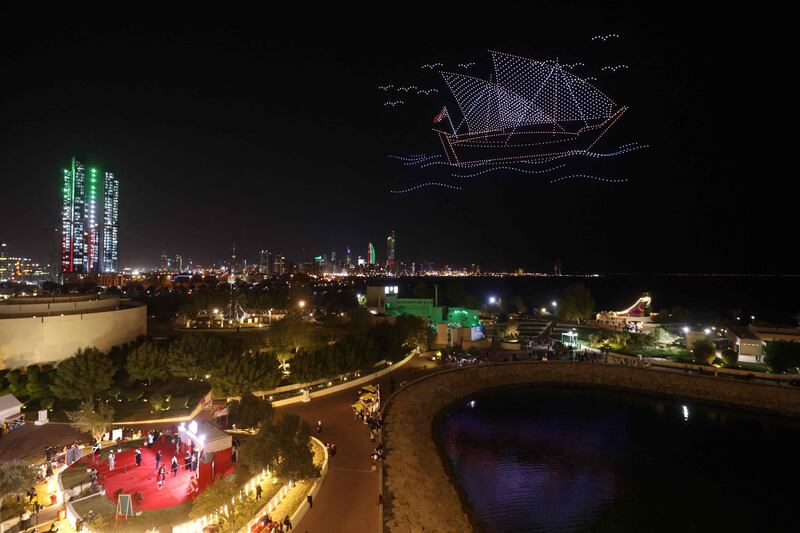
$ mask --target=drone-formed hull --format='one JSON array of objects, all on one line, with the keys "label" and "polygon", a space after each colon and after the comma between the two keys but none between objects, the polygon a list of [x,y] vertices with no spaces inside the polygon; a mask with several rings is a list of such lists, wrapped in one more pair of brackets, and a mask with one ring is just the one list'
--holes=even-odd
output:
[{"label": "drone-formed hull", "polygon": [[574,131],[554,129],[553,125],[544,125],[513,130],[498,130],[457,135],[434,128],[439,137],[449,164],[459,166],[471,166],[494,163],[546,160],[552,158],[557,158],[587,152],[625,112],[628,107],[622,107],[604,120],[597,120]]}]

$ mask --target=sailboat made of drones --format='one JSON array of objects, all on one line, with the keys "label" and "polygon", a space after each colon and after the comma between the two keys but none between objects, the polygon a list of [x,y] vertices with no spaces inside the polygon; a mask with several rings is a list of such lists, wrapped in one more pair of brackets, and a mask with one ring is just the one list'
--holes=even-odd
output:
[{"label": "sailboat made of drones", "polygon": [[433,130],[439,135],[448,163],[458,166],[471,166],[518,161],[536,162],[587,153],[628,108],[619,106],[601,91],[556,63],[538,61],[499,52],[491,52],[495,78],[491,81],[457,73],[441,72],[446,84],[456,100],[460,117],[453,117],[445,106],[434,118]]}]

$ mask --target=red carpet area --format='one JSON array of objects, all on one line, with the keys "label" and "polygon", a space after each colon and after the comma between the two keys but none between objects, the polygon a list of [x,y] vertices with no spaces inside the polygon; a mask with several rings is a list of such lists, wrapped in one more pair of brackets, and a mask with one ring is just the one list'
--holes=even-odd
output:
[{"label": "red carpet area", "polygon": [[[108,453],[105,449],[102,454],[102,459],[97,469],[99,482],[104,488],[109,499],[116,501],[115,494],[120,488],[123,494],[134,494],[138,490],[143,496],[141,511],[155,510],[175,506],[191,501],[193,497],[190,486],[193,472],[184,468],[183,446],[180,455],[175,455],[175,445],[171,443],[159,443],[150,448],[142,446],[142,465],[137,467],[135,461],[135,449],[126,450],[116,455],[114,471],[109,471]],[[160,491],[157,486],[156,455],[157,450],[161,450],[161,464],[166,466],[167,474]],[[179,465],[177,475],[173,477],[170,467],[173,454],[177,457]],[[86,468],[92,458],[86,457],[70,468]],[[224,472],[218,472],[216,478],[219,474],[226,475],[233,471],[234,466],[228,466]]]}]

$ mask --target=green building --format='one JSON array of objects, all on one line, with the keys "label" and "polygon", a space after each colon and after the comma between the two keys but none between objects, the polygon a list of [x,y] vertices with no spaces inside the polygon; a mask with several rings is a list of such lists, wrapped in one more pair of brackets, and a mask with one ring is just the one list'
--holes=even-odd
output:
[{"label": "green building", "polygon": [[431,327],[436,328],[440,323],[445,323],[450,327],[460,328],[465,327],[475,327],[480,326],[479,314],[478,310],[455,307],[434,306],[433,299],[425,298],[400,298],[396,296],[388,296],[385,302],[385,314],[389,316],[396,316],[407,315],[425,318]]}]

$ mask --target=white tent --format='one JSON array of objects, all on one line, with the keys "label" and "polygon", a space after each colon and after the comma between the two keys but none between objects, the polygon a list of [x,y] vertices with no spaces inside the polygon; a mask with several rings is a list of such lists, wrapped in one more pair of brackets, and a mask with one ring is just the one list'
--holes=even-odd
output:
[{"label": "white tent", "polygon": [[202,448],[204,453],[212,453],[228,449],[232,447],[232,436],[224,432],[214,425],[205,421],[200,420],[198,421],[193,421],[186,425],[182,423],[179,428],[181,434],[189,437],[192,442]]},{"label": "white tent", "polygon": [[22,403],[12,394],[8,394],[0,397],[0,422],[5,423],[10,423],[24,417],[24,416],[21,412]]}]

